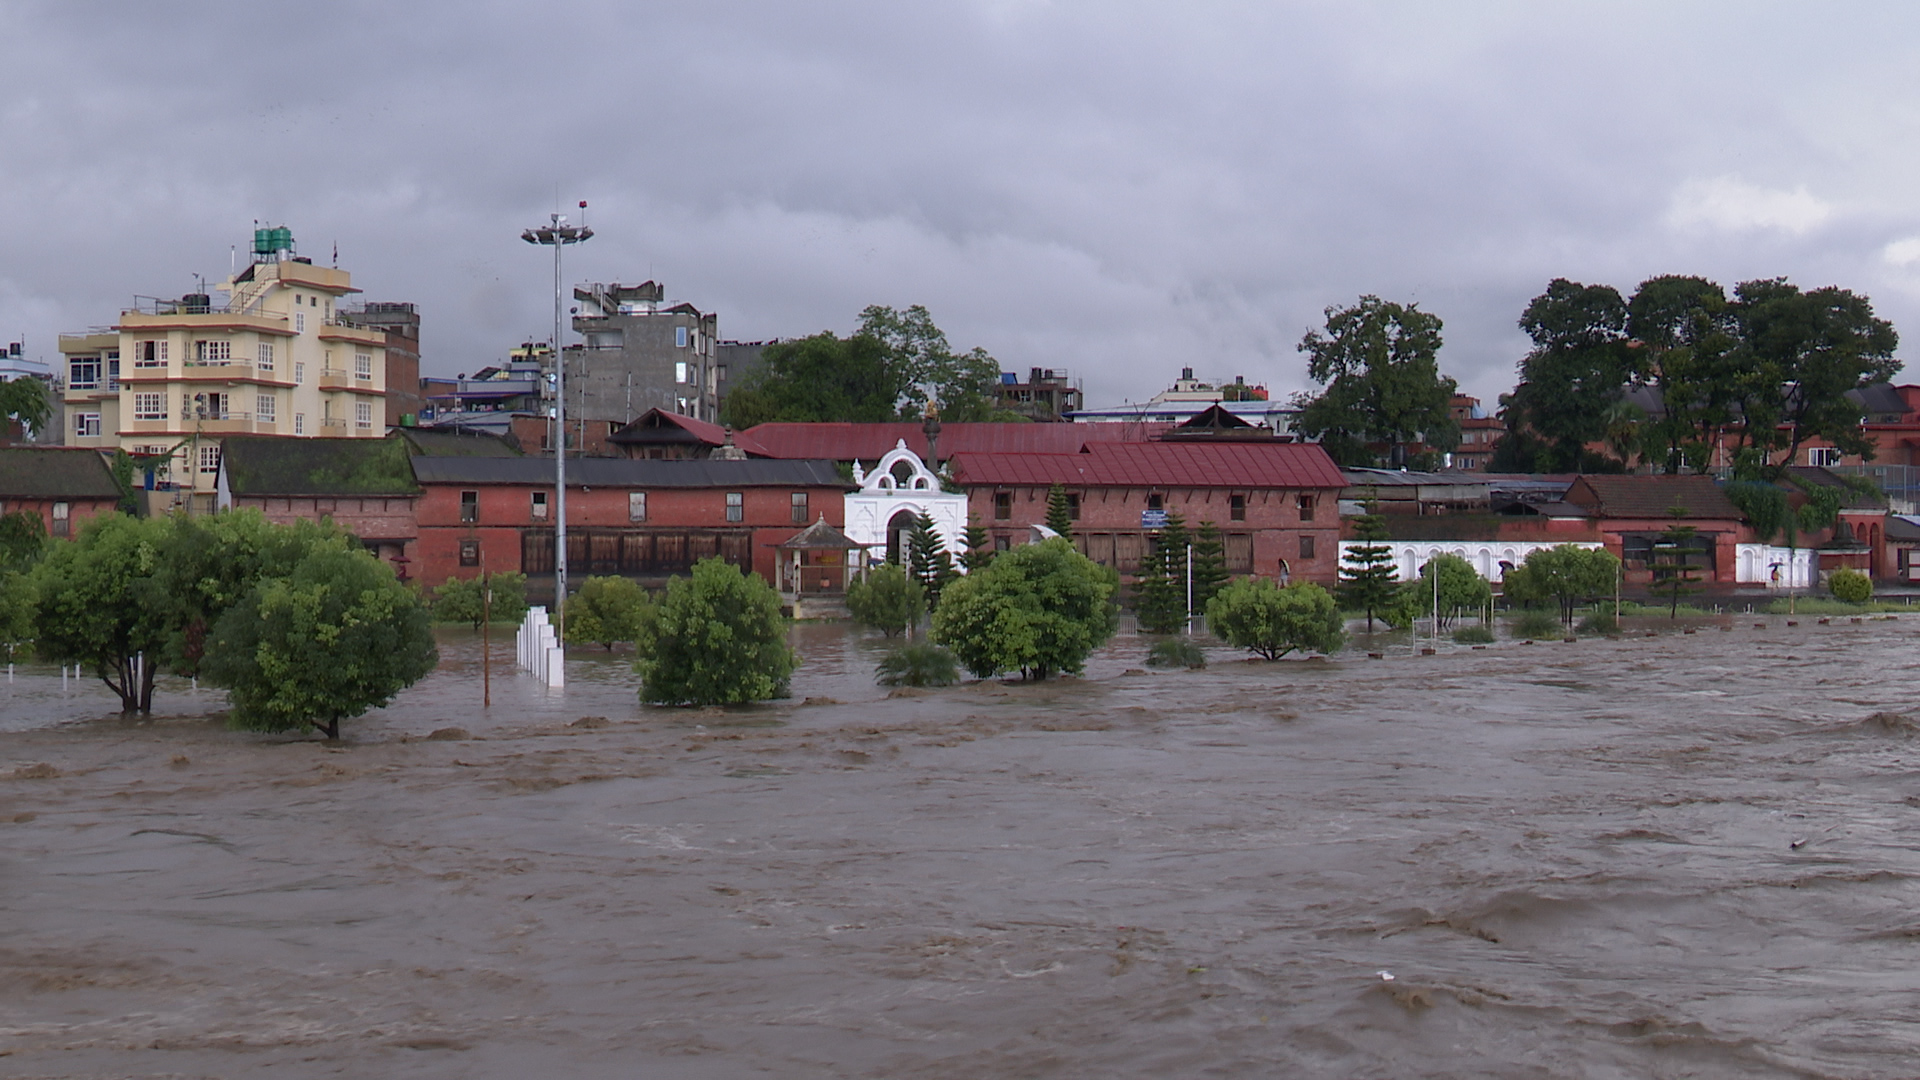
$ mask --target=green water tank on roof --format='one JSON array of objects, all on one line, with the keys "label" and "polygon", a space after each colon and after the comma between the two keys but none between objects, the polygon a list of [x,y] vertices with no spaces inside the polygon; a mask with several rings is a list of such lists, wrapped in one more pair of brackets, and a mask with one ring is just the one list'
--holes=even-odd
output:
[{"label": "green water tank on roof", "polygon": [[264,255],[272,252],[271,242],[273,230],[269,228],[255,228],[252,252],[257,255]]}]

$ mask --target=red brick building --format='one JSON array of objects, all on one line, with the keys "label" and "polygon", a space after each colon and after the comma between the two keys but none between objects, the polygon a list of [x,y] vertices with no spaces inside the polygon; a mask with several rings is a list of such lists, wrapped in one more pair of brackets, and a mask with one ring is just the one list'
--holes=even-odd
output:
[{"label": "red brick building", "polygon": [[[776,546],[820,518],[837,527],[844,525],[844,495],[851,488],[831,462],[770,460],[641,460],[582,458],[568,463],[569,578],[617,574],[655,582],[686,571],[700,558],[716,555],[773,583],[777,581]],[[484,572],[524,572],[532,582],[551,581],[554,563],[553,460],[536,458],[415,457],[411,463],[419,486],[417,577],[430,588],[452,577],[472,577]]]},{"label": "red brick building", "polygon": [[1161,513],[1179,513],[1190,529],[1212,520],[1224,534],[1227,568],[1233,574],[1333,583],[1338,575],[1339,496],[1346,480],[1318,444],[1251,442],[1089,442],[1077,453],[958,453],[953,460],[952,476],[969,494],[969,515],[990,529],[999,548],[1022,542],[1033,524],[1045,524],[1049,488],[1057,482],[1066,489],[1076,546],[1091,558],[1128,576],[1136,572]]},{"label": "red brick building", "polygon": [[80,523],[96,515],[115,512],[121,493],[101,452],[90,448],[0,446],[0,513],[27,512],[39,515],[48,536],[65,539],[76,534]]},{"label": "red brick building", "polygon": [[420,490],[414,481],[409,458],[414,447],[402,437],[390,436],[379,440],[326,438],[228,437],[221,459],[216,495],[219,508],[257,508],[273,523],[289,524],[297,520],[330,520],[359,539],[366,549],[391,564],[402,581],[412,578],[417,536],[416,507]]}]

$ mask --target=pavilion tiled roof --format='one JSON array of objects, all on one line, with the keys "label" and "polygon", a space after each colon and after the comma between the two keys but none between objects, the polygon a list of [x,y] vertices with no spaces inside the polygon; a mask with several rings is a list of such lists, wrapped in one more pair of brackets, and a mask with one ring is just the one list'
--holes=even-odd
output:
[{"label": "pavilion tiled roof", "polygon": [[1320,445],[1301,443],[1261,443],[1107,442],[1087,444],[1082,453],[964,453],[956,455],[952,473],[958,483],[968,486],[1037,486],[1048,485],[1126,487],[1339,488],[1346,484],[1341,472]]},{"label": "pavilion tiled roof", "polygon": [[[1171,425],[1130,423],[1026,423],[958,422],[943,424],[937,447],[942,462],[962,453],[1075,453],[1090,443],[1146,440],[1166,430]],[[920,421],[879,423],[762,423],[737,434],[735,443],[744,446],[743,438],[752,438],[772,457],[875,461],[893,449],[900,440],[924,459],[927,454],[927,442]]]},{"label": "pavilion tiled roof", "polygon": [[1744,516],[1710,476],[1582,475],[1567,492],[1566,501],[1578,504],[1597,517],[1662,519],[1672,517],[1674,507],[1684,509],[1686,518],[1725,520],[1742,520]]}]

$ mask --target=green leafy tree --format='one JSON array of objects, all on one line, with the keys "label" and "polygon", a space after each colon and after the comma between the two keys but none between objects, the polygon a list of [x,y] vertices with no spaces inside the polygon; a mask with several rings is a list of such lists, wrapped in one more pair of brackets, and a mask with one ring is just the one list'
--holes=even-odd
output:
[{"label": "green leafy tree", "polygon": [[923,512],[916,519],[907,537],[907,560],[910,573],[924,591],[928,607],[936,607],[943,589],[957,574],[943,540],[929,515]]},{"label": "green leafy tree", "polygon": [[[1545,292],[1531,301],[1518,323],[1535,345],[1520,363],[1520,381],[1511,395],[1503,398],[1503,413],[1509,433],[1501,442],[1513,459],[1503,458],[1500,467],[1532,472],[1619,471],[1628,463],[1624,455],[1607,460],[1587,448],[1597,442],[1631,450],[1633,428],[1622,428],[1618,421],[1633,414],[1623,396],[1635,373],[1635,353],[1626,336],[1627,304],[1614,288],[1554,279]],[[1521,461],[1523,446],[1532,450]]]},{"label": "green leafy tree", "polygon": [[[451,578],[433,591],[432,613],[437,622],[466,623],[478,630],[489,614],[493,623],[519,623],[528,609],[525,574],[517,572],[499,572],[468,578]],[[597,640],[593,638],[575,638],[569,629],[568,641]],[[486,595],[489,586],[492,590],[490,610]]]},{"label": "green leafy tree", "polygon": [[1755,481],[1738,481],[1726,484],[1723,490],[1748,521],[1760,543],[1771,543],[1775,537],[1783,537],[1790,545],[1793,541],[1796,521],[1786,493],[1777,484]]},{"label": "green leafy tree", "polygon": [[[1697,592],[1700,578],[1699,554],[1700,538],[1696,527],[1676,522],[1661,534],[1653,544],[1650,562],[1653,593],[1666,596],[1670,605],[1670,618],[1677,617],[1677,608],[1682,598]],[[1685,512],[1683,508],[1674,508],[1675,517]]]},{"label": "green leafy tree", "polygon": [[0,383],[0,414],[19,423],[28,434],[45,430],[52,415],[52,402],[45,383],[35,377],[23,375]]},{"label": "green leafy tree", "polygon": [[1045,525],[1062,537],[1072,539],[1073,523],[1067,493],[1063,484],[1056,482],[1049,488]]},{"label": "green leafy tree", "polygon": [[1134,586],[1134,608],[1139,629],[1148,633],[1176,633],[1187,626],[1189,617],[1187,586],[1187,566],[1190,536],[1180,515],[1169,511],[1164,526],[1154,534],[1141,562]]},{"label": "green leafy tree", "polygon": [[1871,578],[1866,574],[1857,570],[1843,567],[1835,570],[1829,575],[1828,586],[1831,593],[1835,598],[1847,603],[1862,604],[1869,600],[1874,592]]},{"label": "green leafy tree", "polygon": [[725,705],[786,697],[797,658],[786,642],[787,620],[781,615],[779,594],[757,576],[748,574],[722,559],[711,557],[697,561],[690,576],[671,579],[662,603],[651,609],[638,637],[635,669],[642,679],[641,700],[658,704]]},{"label": "green leafy tree", "polygon": [[120,493],[115,507],[121,513],[136,514],[141,510],[135,482],[136,469],[134,459],[123,449],[116,449],[110,463],[110,473]]},{"label": "green leafy tree", "polygon": [[896,407],[900,420],[918,419],[932,402],[937,402],[942,419],[958,422],[1014,419],[997,408],[995,390],[1000,371],[999,363],[978,346],[965,353],[955,353],[943,331],[936,326],[925,306],[914,305],[901,312],[886,306],[874,305],[862,310],[859,335],[878,341],[886,353],[890,370],[897,374],[902,392]]},{"label": "green leafy tree", "polygon": [[1436,573],[1438,576],[1437,601],[1441,627],[1447,627],[1463,613],[1483,611],[1492,598],[1491,584],[1465,559],[1456,555],[1442,553],[1434,556],[1421,567],[1419,579],[1405,584],[1408,600],[1422,613],[1434,611],[1436,599]]},{"label": "green leafy tree", "polygon": [[1437,353],[1441,345],[1442,320],[1411,305],[1400,305],[1369,294],[1350,307],[1327,307],[1325,329],[1310,331],[1298,346],[1308,357],[1308,374],[1324,388],[1318,395],[1300,397],[1296,430],[1320,443],[1342,466],[1433,464],[1408,451],[1412,444],[1424,444],[1429,455],[1451,450],[1459,443],[1459,427],[1448,411],[1457,383],[1437,370]]},{"label": "green leafy tree", "polygon": [[636,642],[652,603],[645,590],[629,578],[617,576],[591,576],[582,581],[577,591],[567,599],[564,622],[568,641],[575,643],[598,643],[610,651],[617,642]]},{"label": "green leafy tree", "polygon": [[969,671],[982,678],[1016,670],[1028,679],[1044,679],[1057,672],[1078,673],[1090,653],[1112,635],[1118,622],[1112,598],[1118,587],[1117,575],[1075,551],[1068,540],[1053,538],[1003,552],[988,568],[952,583],[933,615],[933,640],[950,648]]},{"label": "green leafy tree", "polygon": [[1377,511],[1377,502],[1370,496],[1365,504],[1366,513],[1354,519],[1353,528],[1356,544],[1345,549],[1340,567],[1339,600],[1347,609],[1365,612],[1369,635],[1373,632],[1376,616],[1393,605],[1399,589],[1392,547],[1386,542],[1390,536],[1386,523]]},{"label": "green leafy tree", "polygon": [[47,539],[44,523],[39,513],[28,511],[15,511],[0,515],[0,569],[26,572],[38,561],[46,547]]},{"label": "green leafy tree", "polygon": [[865,577],[849,583],[846,598],[849,611],[856,621],[880,631],[888,638],[900,634],[916,623],[925,610],[925,591],[919,582],[898,564],[884,563],[868,571]]},{"label": "green leafy tree", "polygon": [[890,651],[876,667],[876,683],[887,686],[935,687],[950,685],[958,681],[959,671],[955,657],[950,651],[937,644],[905,644]]},{"label": "green leafy tree", "polygon": [[897,417],[896,405],[905,390],[904,377],[884,343],[871,335],[857,334],[843,339],[826,330],[817,335],[769,344],[762,353],[762,366],[729,391],[723,410],[723,420],[738,429],[765,422],[890,421]]},{"label": "green leafy tree", "polygon": [[1560,606],[1562,625],[1571,626],[1575,609],[1578,605],[1613,592],[1620,561],[1609,552],[1599,548],[1588,549],[1570,543],[1538,549],[1529,554],[1522,565],[1508,572],[1503,578],[1503,590],[1507,596],[1525,605],[1556,603]]},{"label": "green leafy tree", "polygon": [[1230,577],[1225,563],[1224,540],[1217,524],[1210,520],[1201,523],[1193,538],[1192,555],[1193,607],[1196,612],[1206,611],[1209,600],[1225,586]]},{"label": "green leafy tree", "polygon": [[1343,619],[1334,597],[1315,583],[1300,582],[1281,587],[1266,579],[1245,578],[1232,581],[1209,602],[1206,611],[1211,632],[1234,646],[1248,649],[1267,660],[1276,660],[1297,649],[1329,653],[1337,650],[1344,641]]},{"label": "green leafy tree", "polygon": [[976,516],[970,516],[963,534],[964,549],[960,558],[961,564],[967,572],[971,573],[984,568],[993,560],[995,554],[991,534],[978,520]]},{"label": "green leafy tree", "polygon": [[19,648],[31,642],[35,632],[34,618],[38,602],[37,593],[33,581],[27,574],[17,570],[0,570],[0,649],[5,650],[6,662],[13,663]]},{"label": "green leafy tree", "polygon": [[46,660],[84,665],[121,698],[123,713],[150,712],[154,680],[169,636],[167,612],[142,603],[142,583],[155,572],[170,523],[169,519],[140,519],[119,515],[101,515],[87,521],[74,541],[53,544],[31,573],[37,599],[33,634],[38,651]]},{"label": "green leafy tree", "polygon": [[337,740],[341,721],[390,702],[398,692],[431,672],[438,661],[429,616],[414,592],[396,580],[391,567],[366,552],[329,544],[311,548],[286,576],[261,579],[248,596],[227,610],[214,626],[202,666],[206,679],[229,690],[232,726],[261,731],[316,729]]}]

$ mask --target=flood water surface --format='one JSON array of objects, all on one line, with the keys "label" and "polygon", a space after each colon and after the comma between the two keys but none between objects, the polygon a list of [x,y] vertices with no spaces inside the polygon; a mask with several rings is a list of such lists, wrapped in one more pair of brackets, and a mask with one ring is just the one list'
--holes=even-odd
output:
[{"label": "flood water surface", "polygon": [[472,639],[450,635],[433,679],[357,723],[343,745],[232,733],[202,718],[122,724],[105,704],[59,698],[57,671],[18,674],[0,732],[0,1075],[112,1077],[371,1076],[472,1077],[1904,1077],[1920,1072],[1920,742],[1912,738],[1914,622],[1790,626],[1761,617],[1685,634],[1261,664],[1217,652],[1208,671],[1129,674],[1145,644],[1122,638],[1078,679],[1031,685],[983,683],[889,697],[869,679],[883,644],[833,627],[806,627],[793,701],[741,710],[664,710],[637,705],[626,656],[577,655],[558,694],[513,675],[508,641],[484,710]]}]

